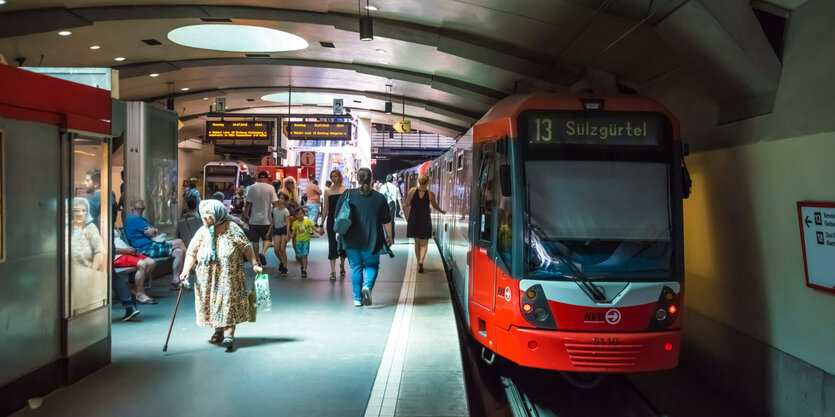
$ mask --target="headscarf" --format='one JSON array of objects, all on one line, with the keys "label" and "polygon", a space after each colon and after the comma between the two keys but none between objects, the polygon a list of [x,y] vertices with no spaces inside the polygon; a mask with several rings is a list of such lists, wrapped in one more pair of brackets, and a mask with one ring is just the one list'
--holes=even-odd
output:
[{"label": "headscarf", "polygon": [[[300,203],[298,185],[295,180],[293,176],[289,176],[284,179],[282,187],[282,192],[288,195],[290,202]],[[287,183],[293,183],[293,189],[292,194],[289,190],[288,192]]]},{"label": "headscarf", "polygon": [[93,222],[94,220],[92,216],[91,209],[89,201],[85,198],[79,197],[73,197],[73,210],[76,205],[82,204],[87,210],[87,218],[85,224],[85,226]]},{"label": "headscarf", "polygon": [[210,235],[209,245],[201,245],[198,251],[197,260],[203,264],[208,264],[217,261],[217,256],[214,235],[215,226],[223,223],[227,221],[227,212],[226,208],[222,202],[215,200],[202,200],[199,206],[199,212],[201,219],[204,212],[210,212],[215,220],[214,225],[209,226],[204,223],[204,227],[206,227]]}]

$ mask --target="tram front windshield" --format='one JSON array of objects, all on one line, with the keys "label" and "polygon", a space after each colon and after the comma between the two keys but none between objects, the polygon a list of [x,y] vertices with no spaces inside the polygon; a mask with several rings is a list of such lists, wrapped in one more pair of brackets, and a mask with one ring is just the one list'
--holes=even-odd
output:
[{"label": "tram front windshield", "polygon": [[211,198],[214,193],[218,191],[223,192],[225,201],[231,199],[235,193],[238,176],[238,167],[235,165],[220,166],[210,165],[205,168],[205,187],[204,194],[205,198]]},{"label": "tram front windshield", "polygon": [[671,259],[672,255],[668,165],[661,162],[579,161],[571,160],[530,160],[525,163],[525,177],[528,183],[528,237],[530,241],[528,257],[529,273],[532,278],[568,280],[580,279],[605,280],[666,280],[671,278]]}]

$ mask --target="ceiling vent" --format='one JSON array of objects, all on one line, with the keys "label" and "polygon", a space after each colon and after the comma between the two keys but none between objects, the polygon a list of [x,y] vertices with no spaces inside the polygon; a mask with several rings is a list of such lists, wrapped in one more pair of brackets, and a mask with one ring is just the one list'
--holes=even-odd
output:
[{"label": "ceiling vent", "polygon": [[150,46],[156,46],[161,45],[163,44],[155,39],[145,39],[141,41]]},{"label": "ceiling vent", "polygon": [[255,99],[251,98],[247,98],[246,101],[248,102],[252,102],[256,101]]},{"label": "ceiling vent", "polygon": [[335,48],[335,46],[332,42],[328,42],[320,41],[320,45],[325,48]]},{"label": "ceiling vent", "polygon": [[204,22],[215,23],[230,23],[233,21],[229,18],[202,18],[200,19]]},{"label": "ceiling vent", "polygon": [[253,53],[251,54],[249,53],[244,55],[246,55],[246,57],[255,58],[269,58],[272,57],[268,54],[259,54]]},{"label": "ceiling vent", "polygon": [[354,103],[360,103],[361,105],[362,101],[360,100],[353,100]]}]

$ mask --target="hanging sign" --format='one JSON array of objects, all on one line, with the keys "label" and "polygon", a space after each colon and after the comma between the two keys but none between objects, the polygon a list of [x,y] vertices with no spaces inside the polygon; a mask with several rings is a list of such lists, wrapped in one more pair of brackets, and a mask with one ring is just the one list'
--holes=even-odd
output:
[{"label": "hanging sign", "polygon": [[287,136],[289,140],[340,140],[347,141],[351,139],[351,123],[345,122],[287,122]]},{"label": "hanging sign", "polygon": [[798,216],[800,224],[801,241],[803,252],[804,265],[806,276],[806,283],[808,287],[835,294],[835,202],[826,202],[801,201],[797,202]]},{"label": "hanging sign", "polygon": [[333,101],[333,112],[335,115],[339,115],[343,114],[344,108],[344,103],[342,98],[334,98]]},{"label": "hanging sign", "polygon": [[271,141],[271,137],[270,133],[272,126],[272,122],[255,122],[225,121],[221,122],[215,121],[209,121],[206,125],[206,139],[217,144],[232,145],[270,145]]}]

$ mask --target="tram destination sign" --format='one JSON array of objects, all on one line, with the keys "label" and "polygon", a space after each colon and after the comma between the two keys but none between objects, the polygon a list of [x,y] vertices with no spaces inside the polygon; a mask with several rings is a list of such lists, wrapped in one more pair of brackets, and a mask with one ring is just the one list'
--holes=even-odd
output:
[{"label": "tram destination sign", "polygon": [[206,141],[212,142],[222,145],[243,145],[247,146],[260,145],[271,145],[271,140],[272,122],[263,122],[221,121],[208,121],[206,125]]},{"label": "tram destination sign", "polygon": [[347,141],[351,140],[351,136],[352,124],[348,122],[287,122],[286,129],[286,133],[289,140],[328,140]]},{"label": "tram destination sign", "polygon": [[521,116],[519,122],[524,137],[529,146],[542,147],[565,145],[598,145],[621,146],[653,146],[661,144],[668,122],[661,114],[641,113],[636,114],[624,113],[552,112],[528,112]]}]

